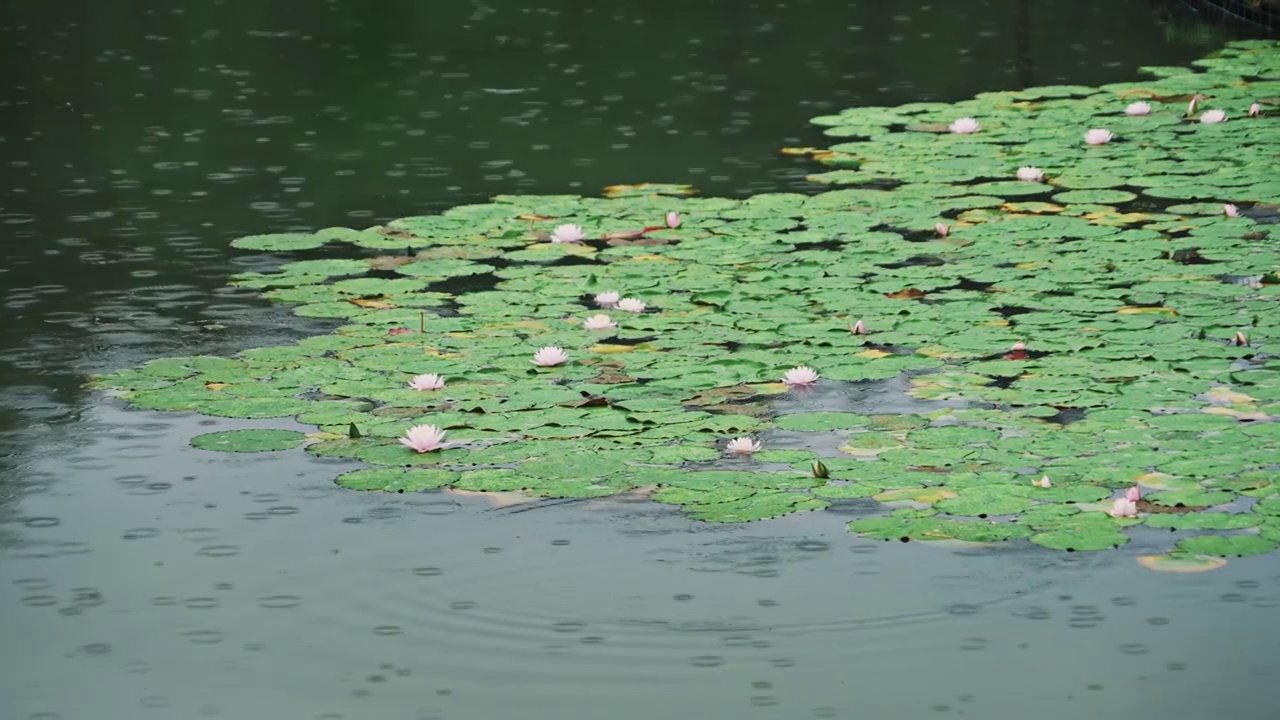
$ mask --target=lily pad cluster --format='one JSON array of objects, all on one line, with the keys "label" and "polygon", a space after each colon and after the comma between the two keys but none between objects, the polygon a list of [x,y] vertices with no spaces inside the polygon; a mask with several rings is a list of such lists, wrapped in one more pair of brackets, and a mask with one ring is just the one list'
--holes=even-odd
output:
[{"label": "lily pad cluster", "polygon": [[[319,428],[309,436],[271,429],[200,435],[192,444],[211,450],[268,451],[303,445],[314,456],[358,459],[368,465],[336,479],[350,489],[408,492],[439,488],[585,498],[640,491],[706,522],[743,522],[838,506],[861,515],[849,530],[883,540],[1028,541],[1073,552],[1117,547],[1139,529],[1176,533],[1175,567],[1197,566],[1184,558],[1267,553],[1280,543],[1280,361],[1268,352],[1280,338],[1277,233],[1251,205],[1280,199],[1273,148],[1280,147],[1280,113],[1210,125],[1188,121],[1171,101],[1145,117],[1124,115],[1127,100],[1200,93],[1229,108],[1280,95],[1280,44],[1248,42],[1147,84],[1042,88],[986,95],[958,104],[855,109],[817,120],[846,141],[818,159],[848,167],[816,178],[852,186],[814,194],[776,193],[741,199],[692,197],[684,186],[633,185],[611,197],[509,196],[369,228],[254,236],[234,241],[237,248],[286,254],[278,269],[231,278],[304,316],[335,319],[333,333],[230,356],[165,358],[94,380],[141,408],[240,418],[291,418]],[[419,454],[397,440],[418,423],[444,428],[454,446]],[[1144,488],[1136,519],[1109,516],[1110,499],[1135,484]],[[784,371],[802,364],[822,374],[815,389],[781,384]],[[546,243],[546,230],[564,222],[582,226],[586,243]],[[724,442],[734,436],[755,436],[765,449],[745,457],[727,457]],[[982,131],[964,136],[935,131],[959,115],[980,116]],[[597,295],[614,293],[646,303],[643,313],[598,307]],[[530,362],[536,349],[564,347],[569,361],[548,368]],[[1080,136],[1105,121],[1120,140],[1086,147]],[[1045,168],[1047,183],[1011,180],[1028,163]],[[439,389],[412,390],[409,381],[430,372],[446,380]],[[591,331],[582,321],[604,311],[617,326]],[[875,400],[895,387],[906,404]],[[1228,201],[1247,209],[1240,218],[1221,212]],[[673,210],[683,219],[673,230],[662,219]]]}]

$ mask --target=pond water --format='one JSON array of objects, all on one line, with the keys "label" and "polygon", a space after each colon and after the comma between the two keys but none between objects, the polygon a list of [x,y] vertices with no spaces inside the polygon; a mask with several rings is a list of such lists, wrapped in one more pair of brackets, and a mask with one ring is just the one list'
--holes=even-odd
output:
[{"label": "pond water", "polygon": [[[229,457],[188,447],[191,436],[252,423],[128,410],[82,388],[86,377],[164,355],[224,354],[328,331],[333,322],[300,318],[225,280],[264,261],[228,247],[235,236],[346,225],[358,227],[509,193],[597,194],[606,184],[648,181],[690,183],[709,196],[822,189],[805,182],[812,160],[779,156],[778,147],[823,142],[808,118],[848,106],[960,99],[984,91],[1053,83],[1094,84],[1132,79],[1140,65],[1181,65],[1232,38],[1222,30],[1173,31],[1160,4],[1108,0],[947,4],[858,2],[448,2],[379,8],[335,0],[309,12],[238,0],[193,5],[11,4],[0,11],[11,54],[0,100],[6,160],[0,185],[0,318],[0,688],[14,718],[392,718],[867,717],[1271,717],[1280,572],[1275,555],[1237,559],[1213,572],[1190,575],[1144,572],[1132,557],[1161,550],[1162,534],[1148,529],[1119,552],[1064,554],[1025,544],[983,550],[859,539],[846,532],[849,507],[742,525],[709,525],[639,497],[523,504],[503,495],[353,493],[333,485],[334,473],[360,465],[293,452]],[[832,408],[818,395],[806,409]]]}]

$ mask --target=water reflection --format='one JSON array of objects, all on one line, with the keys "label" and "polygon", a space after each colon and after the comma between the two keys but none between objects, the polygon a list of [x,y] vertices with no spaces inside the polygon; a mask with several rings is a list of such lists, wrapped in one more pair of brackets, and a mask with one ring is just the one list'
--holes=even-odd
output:
[{"label": "water reflection", "polygon": [[[479,498],[457,498],[458,512],[442,515],[419,512],[400,495],[330,492],[331,465],[292,451],[241,462],[201,462],[184,441],[207,428],[194,417],[174,419],[158,456],[112,460],[121,477],[156,477],[158,468],[190,468],[190,478],[149,496],[52,457],[31,471],[59,470],[59,494],[30,495],[23,504],[29,518],[57,518],[23,530],[23,543],[0,562],[0,601],[10,622],[0,623],[0,643],[25,650],[0,656],[0,684],[22,714],[82,712],[78,697],[93,697],[97,717],[125,717],[162,701],[180,718],[212,707],[229,716],[346,717],[411,710],[453,718],[498,717],[518,706],[523,718],[589,716],[601,708],[623,718],[693,707],[718,718],[776,706],[797,717],[858,717],[877,707],[887,716],[966,711],[990,718],[1022,718],[1032,705],[1042,717],[1110,716],[1118,706],[1172,718],[1201,717],[1230,697],[1234,714],[1253,718],[1267,697],[1255,679],[1275,670],[1269,654],[1280,583],[1268,557],[1242,559],[1203,577],[1135,572],[1134,548],[1103,554],[1066,555],[1030,546],[1009,546],[978,552],[850,537],[839,518],[818,513],[768,523],[710,527],[648,504],[545,504],[538,512],[496,513]],[[137,414],[101,407],[82,420],[100,439],[76,454],[102,457]],[[1227,694],[1182,693],[1187,671]],[[252,509],[276,507],[287,496],[297,511],[253,519]],[[345,523],[347,517],[373,517],[393,508],[380,522]],[[83,696],[65,693],[69,673]]]},{"label": "water reflection", "polygon": [[[1075,558],[1023,547],[980,552],[852,539],[835,512],[736,527],[700,524],[639,497],[494,508],[466,494],[377,495],[336,490],[334,463],[291,453],[232,459],[187,448],[189,436],[235,422],[129,411],[87,402],[83,376],[169,354],[223,354],[321,333],[329,326],[224,285],[230,273],[262,269],[280,258],[231,252],[229,239],[255,233],[366,225],[506,193],[596,193],[607,184],[650,180],[692,183],[709,195],[809,189],[810,161],[779,156],[776,148],[821,140],[806,118],[849,105],[949,99],[1032,83],[1099,83],[1132,78],[1136,66],[1182,64],[1221,42],[1219,33],[1170,36],[1141,2],[880,3],[601,2],[401,3],[378,8],[337,0],[310,9],[234,0],[176,7],[73,0],[56,4],[8,3],[0,12],[10,51],[0,94],[7,159],[0,172],[0,536],[0,691],[20,718],[136,717],[140,707],[168,716],[341,718],[393,714],[426,718],[612,716],[687,715],[826,717],[961,712],[991,718],[1037,716],[1257,714],[1275,638],[1267,635],[1280,595],[1268,558],[1240,560],[1201,579],[1133,573],[1131,551]],[[897,387],[883,395],[827,397],[835,405],[909,401]],[[1214,693],[1181,693],[1187,670]]]}]

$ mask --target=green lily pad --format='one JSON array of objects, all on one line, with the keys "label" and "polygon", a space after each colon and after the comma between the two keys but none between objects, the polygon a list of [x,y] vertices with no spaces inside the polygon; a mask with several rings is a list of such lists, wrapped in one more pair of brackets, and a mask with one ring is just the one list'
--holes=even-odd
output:
[{"label": "green lily pad", "polygon": [[[1049,549],[1100,550],[1127,542],[1126,527],[1160,541],[1154,530],[1250,533],[1184,542],[1259,545],[1280,540],[1280,499],[1274,488],[1280,409],[1280,368],[1271,354],[1280,338],[1273,228],[1267,208],[1280,194],[1270,155],[1243,149],[1280,146],[1280,126],[1265,119],[1198,124],[1173,103],[1137,117],[1124,115],[1125,93],[1177,97],[1198,92],[1235,111],[1267,95],[1280,72],[1280,43],[1252,41],[1230,44],[1189,69],[1156,68],[1156,78],[1101,87],[1055,86],[991,92],[953,102],[846,108],[816,119],[833,147],[810,155],[825,192],[776,192],[740,198],[697,197],[684,185],[646,184],[613,187],[604,196],[506,195],[375,226],[249,236],[232,242],[237,249],[309,255],[273,258],[228,278],[229,285],[336,328],[295,342],[235,354],[160,358],[89,381],[135,409],[242,418],[292,418],[320,429],[305,449],[315,457],[359,459],[374,467],[341,475],[340,487],[405,491],[439,487],[540,497],[589,498],[643,490],[676,511],[707,522],[750,522],[840,504],[840,513],[887,505],[890,515],[854,520],[849,529],[872,537],[990,542],[1027,538]],[[398,441],[417,424],[446,430],[450,446],[418,454]],[[1145,493],[1138,519],[1106,514],[1113,495],[1136,484]],[[584,227],[588,243],[551,243],[545,235],[564,223]],[[960,117],[981,118],[981,133],[948,133],[947,124]],[[1089,127],[1107,127],[1118,139],[1095,147],[1083,141]],[[785,383],[800,365],[817,369],[817,383]],[[1044,167],[1045,183],[1015,180],[1017,168]],[[763,447],[742,457],[726,450],[738,436]],[[1165,568],[1205,554],[1174,549]],[[197,443],[230,444],[240,435],[210,435]],[[1226,202],[1244,207],[1243,217],[1226,217]],[[283,447],[303,443],[296,435],[278,436]]]},{"label": "green lily pad", "polygon": [[456,481],[459,476],[455,471],[435,469],[366,468],[344,473],[337,478],[337,484],[348,489],[359,490],[377,490],[389,492],[411,492],[442,487]]},{"label": "green lily pad", "polygon": [[1277,542],[1255,535],[1235,534],[1237,535],[1204,535],[1185,539],[1178,542],[1177,547],[1181,550],[1189,553],[1227,557],[1264,554],[1277,548]]},{"label": "green lily pad", "polygon": [[208,433],[196,436],[191,441],[192,446],[206,450],[247,453],[277,451],[291,449],[300,445],[306,438],[304,434],[296,431],[277,429],[244,429]]}]

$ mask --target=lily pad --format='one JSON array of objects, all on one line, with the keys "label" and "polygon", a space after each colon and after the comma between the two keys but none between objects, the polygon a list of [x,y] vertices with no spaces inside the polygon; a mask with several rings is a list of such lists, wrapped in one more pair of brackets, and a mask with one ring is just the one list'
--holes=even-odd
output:
[{"label": "lily pad", "polygon": [[208,433],[196,436],[191,441],[192,446],[206,450],[247,453],[277,451],[291,449],[300,445],[306,438],[304,434],[296,431],[279,429],[244,429]]},{"label": "lily pad", "polygon": [[1269,552],[1277,548],[1277,542],[1257,535],[1233,534],[1231,535],[1204,535],[1185,539],[1178,542],[1177,546],[1180,550],[1190,553],[1226,557],[1256,555]]}]

